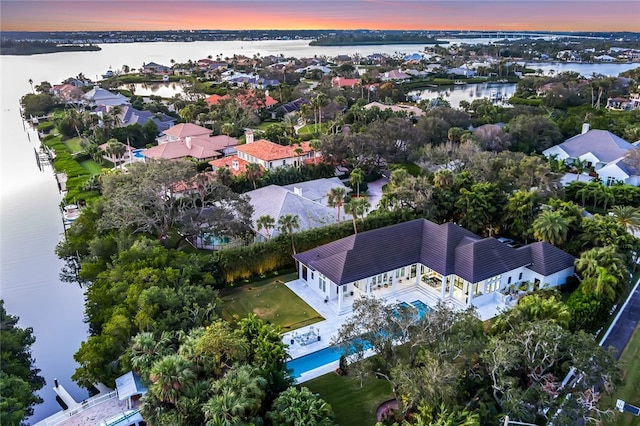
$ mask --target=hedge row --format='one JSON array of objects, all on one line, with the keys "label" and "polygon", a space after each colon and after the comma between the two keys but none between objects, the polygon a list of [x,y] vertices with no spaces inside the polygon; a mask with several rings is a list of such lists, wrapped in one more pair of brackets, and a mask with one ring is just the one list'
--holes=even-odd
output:
[{"label": "hedge row", "polygon": [[509,98],[508,102],[513,105],[521,105],[536,106],[536,107],[541,105],[542,101],[542,99],[529,99],[517,97],[513,96],[514,97]]},{"label": "hedge row", "polygon": [[[258,277],[274,271],[295,266],[292,254],[291,239],[289,235],[280,235],[270,240],[245,246],[237,247],[217,251],[212,254],[212,260],[219,269],[227,285],[231,286],[253,277]],[[353,234],[354,233],[352,221],[345,221],[340,224],[336,224],[295,233],[294,242],[297,252],[302,252]],[[403,212],[399,214],[385,212],[368,216],[364,221],[358,221],[358,231],[361,232],[398,223],[417,218],[412,212]]]}]

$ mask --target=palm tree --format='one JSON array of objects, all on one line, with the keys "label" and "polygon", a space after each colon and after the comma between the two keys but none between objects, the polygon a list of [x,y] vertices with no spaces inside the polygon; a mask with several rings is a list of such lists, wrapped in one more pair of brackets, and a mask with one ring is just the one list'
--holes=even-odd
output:
[{"label": "palm tree", "polygon": [[114,166],[116,167],[125,153],[126,151],[126,145],[114,138],[108,140],[105,152],[110,155],[114,162]]},{"label": "palm tree", "polygon": [[280,233],[287,233],[290,235],[292,247],[292,252],[295,256],[296,252],[294,241],[294,229],[300,229],[299,216],[291,214],[287,214],[282,216],[278,220],[279,229]]},{"label": "palm tree", "polygon": [[358,218],[364,218],[364,216],[368,211],[370,209],[371,205],[367,197],[361,198],[353,198],[350,202],[345,204],[344,208],[346,213],[351,215],[353,223],[354,231],[357,235],[357,227],[356,223]]},{"label": "palm tree", "polygon": [[272,216],[268,215],[261,215],[256,221],[256,226],[258,231],[264,229],[267,235],[267,239],[271,239],[271,231],[274,227],[276,222]]},{"label": "palm tree", "polygon": [[230,169],[227,167],[220,167],[215,170],[216,175],[216,179],[221,183],[226,186],[230,186],[233,182],[233,176]]},{"label": "palm tree", "polygon": [[171,348],[168,346],[171,338],[169,332],[163,331],[159,338],[156,338],[152,332],[141,332],[132,338],[132,342],[130,348],[130,353],[131,365],[136,372],[144,377],[148,376],[152,367],[158,360],[171,353]]},{"label": "palm tree", "polygon": [[619,284],[617,279],[614,275],[610,274],[606,268],[599,266],[596,268],[595,275],[586,277],[582,282],[580,287],[585,294],[592,293],[597,296],[603,296],[610,301],[614,301],[616,297]]},{"label": "palm tree", "polygon": [[188,384],[193,382],[195,375],[192,369],[192,363],[178,355],[169,355],[156,362],[153,366],[150,373],[150,379],[152,383],[149,388],[149,391],[160,400],[168,403],[175,404],[180,395],[181,389]]},{"label": "palm tree", "polygon": [[564,217],[561,212],[555,211],[545,210],[536,218],[532,225],[534,237],[541,241],[545,241],[553,245],[558,246],[562,245],[566,241],[569,228],[569,224],[567,218]]},{"label": "palm tree", "polygon": [[306,425],[309,426],[330,426],[334,424],[333,418],[334,414],[330,405],[323,400],[315,396],[308,388],[304,387],[299,389],[295,387],[290,387],[279,395],[274,402],[272,408],[268,415],[274,426]]},{"label": "palm tree", "polygon": [[612,209],[613,214],[616,221],[625,227],[625,228],[634,233],[640,231],[640,209],[630,206],[614,206]]},{"label": "palm tree", "polygon": [[344,204],[344,198],[346,194],[346,189],[343,187],[335,187],[330,190],[327,195],[327,204],[331,207],[337,207],[337,222],[340,223],[340,215],[341,209]]},{"label": "palm tree", "polygon": [[584,171],[588,170],[587,163],[587,161],[585,160],[576,159],[573,164],[573,168],[577,171],[578,176],[577,177],[577,181],[580,181],[581,176]]},{"label": "palm tree", "polygon": [[263,401],[266,381],[255,368],[248,366],[242,366],[231,370],[221,379],[213,383],[214,396],[202,407],[207,421],[206,425],[225,425],[254,424],[253,419],[258,413]]},{"label": "palm tree", "polygon": [[299,117],[298,119],[298,114],[294,113],[289,113],[283,116],[283,124],[289,137],[292,139],[295,137],[296,133],[295,126],[298,125]]},{"label": "palm tree", "polygon": [[263,175],[263,171],[259,164],[253,163],[248,163],[246,167],[246,172],[245,172],[247,180],[251,181],[255,190],[256,188],[257,190],[256,181],[261,179]]},{"label": "palm tree", "polygon": [[28,81],[31,87],[32,93],[35,93],[33,86],[33,79],[29,78]]},{"label": "palm tree", "polygon": [[442,169],[435,173],[434,178],[434,187],[441,189],[448,189],[452,187],[454,183],[455,179],[452,171],[448,169]]},{"label": "palm tree", "polygon": [[355,196],[360,197],[360,184],[365,181],[364,180],[364,174],[361,168],[354,168],[351,173],[350,178],[350,182],[352,186],[356,184],[357,191]]}]

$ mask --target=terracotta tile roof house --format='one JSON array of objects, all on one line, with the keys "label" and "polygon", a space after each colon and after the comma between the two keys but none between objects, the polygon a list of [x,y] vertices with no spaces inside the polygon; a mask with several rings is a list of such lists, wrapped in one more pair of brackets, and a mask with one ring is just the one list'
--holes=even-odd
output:
[{"label": "terracotta tile roof house", "polygon": [[[278,101],[266,93],[264,99],[256,96],[253,91],[250,91],[245,94],[239,94],[233,97],[238,103],[245,107],[248,107],[257,110],[270,107],[278,103]],[[206,98],[205,101],[209,106],[218,105],[222,101],[230,98],[230,95],[221,95],[213,94]]]},{"label": "terracotta tile roof house", "polygon": [[146,64],[143,63],[142,69],[142,73],[150,74],[169,75],[173,75],[173,68],[169,67],[153,62],[150,62]]},{"label": "terracotta tile roof house", "polygon": [[352,79],[341,77],[335,77],[331,79],[331,83],[333,87],[343,88],[348,87],[352,88],[361,83],[359,79]]},{"label": "terracotta tile roof house", "polygon": [[214,172],[219,168],[223,167],[227,167],[230,171],[233,176],[240,176],[246,173],[246,169],[248,162],[240,158],[236,155],[232,155],[210,161],[209,162]]},{"label": "terracotta tile roof house", "polygon": [[315,248],[294,256],[299,262],[299,277],[323,298],[336,302],[340,312],[349,294],[369,295],[375,287],[383,283],[394,288],[414,288],[440,300],[450,300],[458,305],[466,306],[473,305],[478,307],[504,297],[500,291],[528,282],[532,288],[562,285],[574,271],[574,257],[545,242],[538,242],[514,249],[492,237],[482,238],[453,223],[437,224],[424,219],[411,221],[357,234]]},{"label": "terracotta tile roof house", "polygon": [[221,95],[213,94],[203,100],[210,106],[214,105],[218,105],[221,101],[228,99],[229,99],[229,95]]},{"label": "terracotta tile roof house", "polygon": [[[245,144],[236,146],[238,157],[248,162],[259,164],[265,169],[270,170],[279,167],[297,166],[298,160],[302,161],[306,159],[319,155],[312,150],[308,142],[303,142],[299,145],[289,146],[280,145],[263,139],[253,142],[253,132],[247,132]],[[302,153],[299,157],[295,151],[298,148],[302,149]]]},{"label": "terracotta tile roof house", "polygon": [[67,83],[67,84],[54,85],[51,89],[51,92],[62,101],[66,103],[69,102],[75,102],[79,101],[84,93],[79,87]]},{"label": "terracotta tile roof house", "polygon": [[[300,230],[305,230],[337,223],[337,212],[335,208],[331,208],[322,203],[309,199],[306,192],[295,185],[285,187],[274,185],[270,185],[246,193],[253,208],[252,221],[254,230],[258,241],[266,240],[268,236],[264,228],[258,232],[256,222],[260,216],[268,215],[274,218],[277,222],[280,217],[289,214],[297,216],[300,224]],[[277,236],[279,232],[277,228],[269,231],[271,237]],[[341,220],[351,220],[351,217],[342,213]],[[344,186],[339,181],[334,186]],[[310,192],[308,195],[316,196],[317,194]],[[314,181],[307,182],[312,185]]]},{"label": "terracotta tile roof house", "polygon": [[226,155],[233,154],[236,146],[238,142],[235,138],[224,135],[210,136],[211,130],[191,123],[181,123],[164,131],[162,135],[157,139],[159,145],[142,151],[142,155],[146,158],[155,159],[162,158],[171,159],[189,157],[202,161],[214,159]]},{"label": "terracotta tile roof house", "polygon": [[399,70],[391,70],[393,71],[384,72],[380,77],[381,81],[403,80],[408,80],[411,76]]}]

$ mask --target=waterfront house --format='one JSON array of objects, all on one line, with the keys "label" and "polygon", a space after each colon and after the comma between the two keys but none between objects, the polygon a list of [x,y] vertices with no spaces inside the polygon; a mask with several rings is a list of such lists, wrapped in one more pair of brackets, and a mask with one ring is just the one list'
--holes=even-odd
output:
[{"label": "waterfront house", "polygon": [[298,262],[299,285],[306,285],[341,314],[349,313],[355,297],[385,295],[386,300],[402,292],[417,290],[434,299],[449,302],[458,307],[474,306],[481,309],[485,305],[505,306],[512,294],[517,295],[517,289],[526,288],[531,290],[562,285],[574,272],[574,257],[545,242],[536,242],[516,249],[492,237],[483,238],[453,223],[437,224],[424,219],[415,220],[357,234],[293,255]]},{"label": "waterfront house", "polygon": [[[124,127],[136,124],[143,126],[149,121],[152,121],[156,124],[159,134],[167,130],[175,124],[175,119],[172,117],[162,113],[157,113],[155,114],[146,110],[138,110],[129,105],[121,105],[121,112],[118,114],[117,127]],[[95,112],[100,112],[104,114],[112,110],[113,106],[99,105],[101,106],[96,107]]]},{"label": "waterfront house", "polygon": [[150,63],[143,64],[141,71],[144,74],[171,75],[173,74],[173,68],[169,67],[153,62],[148,62]]},{"label": "waterfront house", "polygon": [[[263,139],[254,142],[254,137],[253,132],[249,131],[246,134],[246,144],[236,146],[237,154],[239,158],[248,162],[258,164],[267,170],[272,170],[278,167],[299,167],[300,163],[308,159],[313,159],[320,156],[320,153],[315,152],[310,146],[309,142],[303,142],[299,144],[283,146]],[[299,148],[301,152],[296,152]]]},{"label": "waterfront house", "polygon": [[410,79],[410,75],[406,74],[406,73],[399,70],[392,70],[383,73],[379,76],[382,81],[406,81]]},{"label": "waterfront house", "polygon": [[100,106],[98,105],[112,106],[128,104],[130,103],[128,98],[124,96],[119,93],[115,94],[105,89],[103,89],[98,86],[94,86],[94,88],[87,92],[82,96],[82,101],[86,104],[91,107]]}]

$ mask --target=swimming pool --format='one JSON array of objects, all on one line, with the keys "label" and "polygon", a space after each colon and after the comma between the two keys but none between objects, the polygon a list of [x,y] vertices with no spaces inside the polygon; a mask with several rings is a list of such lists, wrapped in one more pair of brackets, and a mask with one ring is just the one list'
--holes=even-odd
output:
[{"label": "swimming pool", "polygon": [[[339,360],[341,356],[344,352],[344,348],[340,347],[331,346],[326,348],[292,360],[287,363],[287,367],[291,370],[291,377],[295,379],[299,378],[302,374],[312,370]],[[427,313],[432,311],[432,308],[420,300],[416,300],[409,304],[405,302],[398,304],[405,308],[415,308],[418,312],[419,319],[423,318]],[[363,343],[366,349],[372,348],[369,342],[365,341]]]},{"label": "swimming pool", "polygon": [[404,308],[414,308],[418,311],[418,315],[419,319],[421,319],[428,313],[432,311],[432,309],[430,306],[419,300],[416,300],[409,303],[403,302],[402,302],[398,305]]},{"label": "swimming pool", "polygon": [[142,151],[144,151],[144,149],[136,149],[132,151],[135,158],[138,159],[144,159],[144,156],[142,155]]}]

